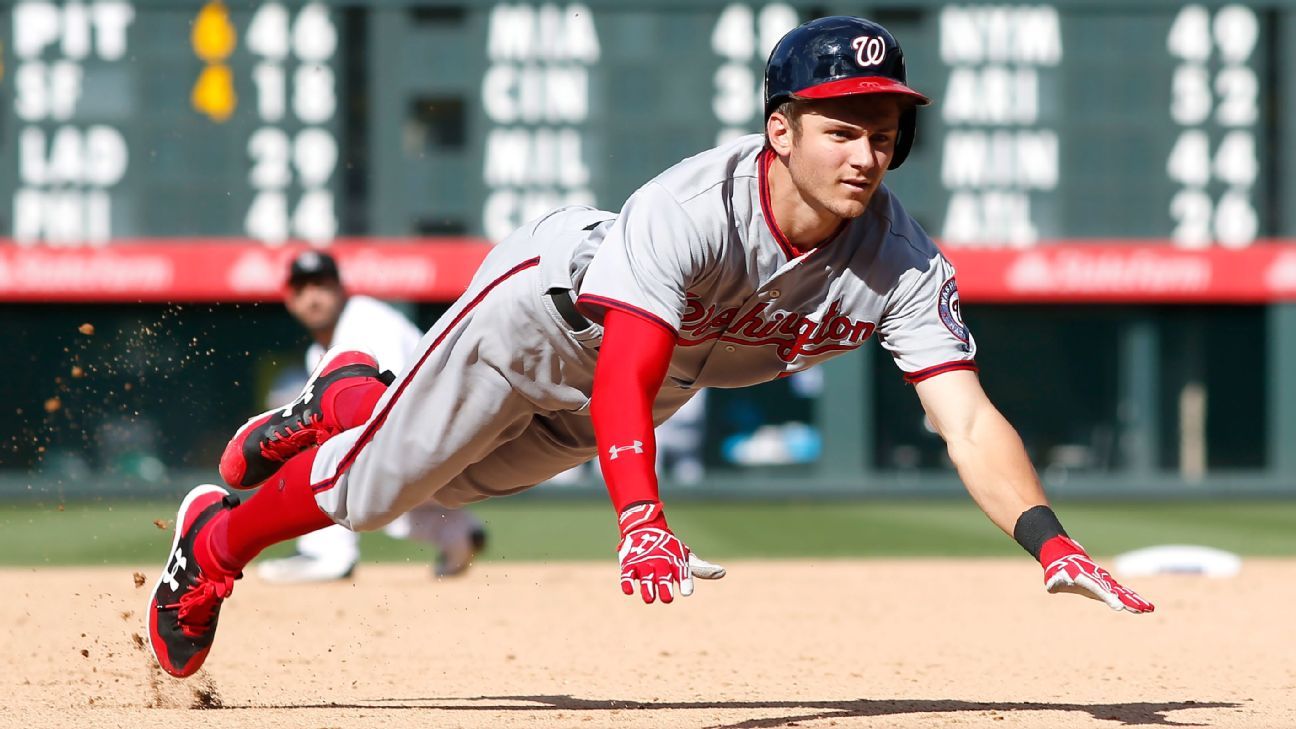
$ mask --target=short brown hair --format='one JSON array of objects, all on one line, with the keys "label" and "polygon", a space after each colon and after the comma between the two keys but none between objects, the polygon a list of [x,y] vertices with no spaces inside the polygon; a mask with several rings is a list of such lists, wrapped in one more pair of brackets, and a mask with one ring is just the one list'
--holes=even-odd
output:
[{"label": "short brown hair", "polygon": [[[801,122],[800,118],[805,109],[805,102],[795,99],[790,99],[779,104],[776,108],[772,110],[770,116],[774,113],[779,113],[788,119],[791,128],[793,132],[794,138],[800,135],[801,131]],[[765,132],[765,140],[766,146],[770,146],[770,142],[767,129]],[[766,120],[768,121],[768,114]]]}]

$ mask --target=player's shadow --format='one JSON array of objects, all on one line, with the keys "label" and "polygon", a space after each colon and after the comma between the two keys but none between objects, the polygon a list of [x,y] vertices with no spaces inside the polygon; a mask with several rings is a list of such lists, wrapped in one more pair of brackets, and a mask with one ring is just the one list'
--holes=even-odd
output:
[{"label": "player's shadow", "polygon": [[989,715],[1028,711],[1056,711],[1085,713],[1099,720],[1117,722],[1125,726],[1206,726],[1198,723],[1172,721],[1166,714],[1179,710],[1240,708],[1240,704],[1228,702],[1209,702],[1189,700],[1172,702],[1082,703],[967,701],[943,699],[864,699],[821,701],[735,701],[645,702],[580,698],[564,695],[538,696],[485,696],[473,698],[432,698],[382,699],[357,703],[339,703],[267,707],[251,706],[236,708],[270,708],[431,709],[440,711],[537,712],[710,710],[729,711],[764,711],[794,710],[773,716],[712,725],[706,729],[760,729],[819,720],[935,713],[972,713]]}]

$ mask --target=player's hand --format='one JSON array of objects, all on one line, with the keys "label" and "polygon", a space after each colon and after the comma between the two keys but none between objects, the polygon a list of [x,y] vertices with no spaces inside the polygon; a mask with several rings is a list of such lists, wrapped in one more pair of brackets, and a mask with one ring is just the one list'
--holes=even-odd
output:
[{"label": "player's hand", "polygon": [[1095,563],[1078,543],[1064,536],[1056,536],[1046,542],[1041,552],[1045,573],[1045,586],[1049,593],[1073,593],[1104,602],[1115,611],[1123,610],[1135,613],[1149,613],[1154,611],[1154,605],[1118,583],[1109,572]]},{"label": "player's hand", "polygon": [[692,575],[689,564],[689,549],[667,528],[660,502],[644,502],[627,507],[619,517],[621,539],[618,551],[621,573],[621,587],[624,594],[633,595],[637,588],[644,602],[651,603],[658,598],[664,603],[672,603],[677,588],[681,596],[691,595],[693,590]]}]

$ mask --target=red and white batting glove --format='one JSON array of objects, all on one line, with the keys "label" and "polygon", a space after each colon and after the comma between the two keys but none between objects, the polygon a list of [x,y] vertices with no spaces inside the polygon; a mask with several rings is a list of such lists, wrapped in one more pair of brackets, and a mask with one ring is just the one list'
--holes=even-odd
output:
[{"label": "red and white batting glove", "polygon": [[637,584],[644,603],[652,603],[656,598],[665,603],[672,603],[677,584],[680,596],[690,596],[694,590],[689,564],[689,550],[670,530],[666,524],[660,503],[655,501],[634,504],[625,508],[618,517],[621,539],[618,550],[621,573],[621,587],[624,594],[633,595]]},{"label": "red and white batting glove", "polygon": [[1040,561],[1044,568],[1046,589],[1051,593],[1073,593],[1104,602],[1115,611],[1123,610],[1135,613],[1149,613],[1154,611],[1154,605],[1118,583],[1107,570],[1095,564],[1080,545],[1066,536],[1058,535],[1045,542],[1040,550]]}]

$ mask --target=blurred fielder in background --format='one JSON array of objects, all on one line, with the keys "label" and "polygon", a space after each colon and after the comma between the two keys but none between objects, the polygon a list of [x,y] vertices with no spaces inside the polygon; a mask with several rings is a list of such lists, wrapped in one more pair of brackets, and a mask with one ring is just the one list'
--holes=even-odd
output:
[{"label": "blurred fielder in background", "polygon": [[[298,255],[291,264],[284,292],[285,307],[310,333],[314,341],[306,352],[306,369],[313,372],[330,348],[366,351],[376,359],[380,369],[394,373],[402,371],[415,353],[422,332],[394,307],[368,296],[350,295],[343,285],[337,262],[327,254],[309,250]],[[485,544],[486,536],[482,523],[467,510],[451,509],[425,503],[391,523],[383,530],[392,537],[431,543],[439,550],[434,569],[438,578],[462,574]],[[350,577],[360,557],[358,534],[338,524],[299,537],[294,556],[261,562],[257,573],[268,581],[286,583],[335,580]]]}]

